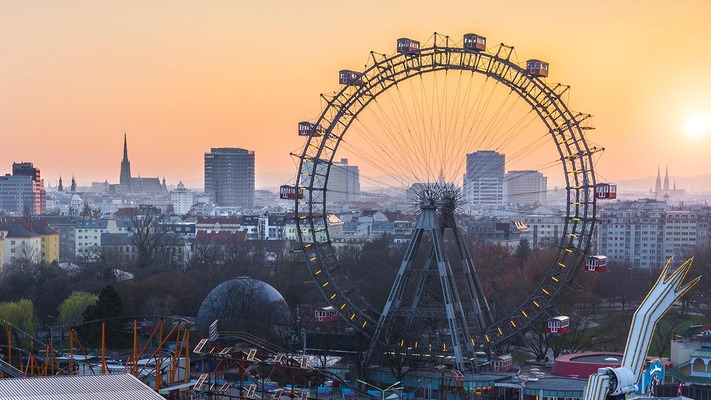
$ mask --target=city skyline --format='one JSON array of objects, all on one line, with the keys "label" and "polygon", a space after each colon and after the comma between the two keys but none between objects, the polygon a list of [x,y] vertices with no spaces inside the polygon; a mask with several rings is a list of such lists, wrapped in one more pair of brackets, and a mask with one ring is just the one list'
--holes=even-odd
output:
[{"label": "city skyline", "polygon": [[[588,133],[588,140],[607,149],[595,167],[600,178],[611,181],[650,177],[660,162],[673,165],[675,177],[705,174],[704,153],[711,139],[703,127],[711,113],[711,81],[703,78],[711,58],[711,40],[704,19],[711,5],[687,0],[683,5],[649,1],[644,7],[602,1],[593,8],[555,1],[547,7],[517,1],[505,4],[468,6],[472,13],[460,12],[468,3],[435,8],[424,2],[379,5],[383,12],[375,16],[367,11],[375,2],[367,2],[346,14],[334,4],[258,4],[212,3],[211,7],[182,3],[122,3],[118,5],[79,2],[58,4],[40,2],[6,5],[0,21],[6,33],[1,40],[8,60],[0,68],[0,79],[6,89],[0,96],[0,129],[4,143],[0,155],[6,161],[5,172],[11,162],[32,161],[42,169],[44,179],[55,187],[60,174],[66,178],[75,175],[80,183],[118,181],[122,133],[129,134],[134,175],[163,178],[174,184],[181,180],[191,187],[200,186],[203,153],[214,147],[240,147],[255,151],[256,187],[273,187],[290,182],[297,171],[290,152],[299,152],[304,142],[295,132],[298,121],[315,119],[320,111],[319,94],[338,90],[337,73],[342,68],[361,69],[370,51],[392,54],[397,37],[413,37],[425,42],[437,30],[460,40],[463,33],[476,32],[486,36],[492,45],[502,42],[516,47],[519,62],[536,56],[551,62],[549,81],[572,85],[568,102],[573,109],[593,114],[595,130]],[[388,23],[396,14],[401,24]],[[693,132],[686,132],[688,124],[697,126]],[[310,16],[308,25],[299,16]]]}]

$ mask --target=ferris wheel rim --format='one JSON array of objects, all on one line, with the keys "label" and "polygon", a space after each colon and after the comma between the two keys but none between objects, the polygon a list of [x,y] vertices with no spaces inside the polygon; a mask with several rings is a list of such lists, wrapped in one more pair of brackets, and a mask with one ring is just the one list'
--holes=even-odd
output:
[{"label": "ferris wheel rim", "polygon": [[[596,200],[594,193],[595,179],[592,151],[584,135],[582,125],[591,115],[572,112],[562,97],[569,87],[561,84],[551,86],[543,79],[527,74],[526,69],[510,60],[514,49],[502,44],[495,54],[484,51],[472,51],[450,46],[437,46],[436,39],[433,46],[420,49],[417,55],[397,53],[391,56],[371,54],[372,63],[361,73],[365,84],[359,86],[345,85],[330,98],[322,95],[327,102],[318,118],[313,125],[318,134],[309,136],[300,157],[296,186],[304,190],[305,201],[295,200],[297,232],[308,267],[324,298],[355,328],[368,335],[368,325],[376,321],[379,313],[368,301],[336,281],[338,269],[327,226],[327,185],[331,167],[341,141],[356,118],[378,96],[399,83],[416,76],[444,70],[461,70],[485,75],[507,86],[531,106],[547,128],[560,157],[566,185],[566,210],[563,229],[556,254],[544,278],[533,290],[524,303],[476,335],[486,338],[486,344],[492,346],[508,339],[527,329],[550,310],[556,301],[573,281],[588,251],[595,222]],[[527,309],[535,311],[528,315]]]}]

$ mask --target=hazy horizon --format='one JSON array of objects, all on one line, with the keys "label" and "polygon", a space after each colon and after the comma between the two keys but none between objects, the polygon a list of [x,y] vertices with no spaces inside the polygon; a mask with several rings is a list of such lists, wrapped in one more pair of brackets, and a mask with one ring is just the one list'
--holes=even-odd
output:
[{"label": "hazy horizon", "polygon": [[[590,144],[607,149],[594,157],[600,180],[614,182],[653,176],[658,165],[671,165],[675,176],[693,176],[709,172],[706,152],[711,146],[711,79],[705,79],[711,59],[711,37],[706,16],[711,14],[711,3],[698,1],[626,3],[609,0],[578,4],[556,0],[545,5],[521,1],[475,4],[463,1],[443,5],[417,0],[402,4],[367,0],[345,12],[342,4],[323,2],[273,4],[218,1],[209,3],[128,1],[117,3],[72,1],[64,2],[35,1],[6,3],[0,18],[4,61],[0,66],[0,131],[5,145],[0,147],[0,174],[10,173],[12,162],[30,161],[40,168],[45,181],[55,186],[61,173],[66,185],[73,174],[81,184],[118,180],[124,131],[127,135],[133,176],[158,177],[196,187],[202,187],[203,154],[213,147],[240,147],[255,151],[257,187],[273,187],[293,181],[298,162],[290,153],[299,154],[305,142],[297,134],[297,122],[315,120],[321,112],[320,94],[340,90],[336,77],[340,69],[362,70],[372,51],[393,55],[397,38],[410,37],[426,43],[435,31],[449,35],[455,43],[470,31],[487,37],[490,49],[503,42],[514,47],[518,63],[534,57],[550,62],[549,85],[559,82],[572,87],[564,96],[571,109],[593,115],[594,130],[585,132]],[[540,155],[520,167],[527,169],[550,156]],[[555,182],[560,171],[543,172]],[[366,176],[377,176],[362,164]]]}]

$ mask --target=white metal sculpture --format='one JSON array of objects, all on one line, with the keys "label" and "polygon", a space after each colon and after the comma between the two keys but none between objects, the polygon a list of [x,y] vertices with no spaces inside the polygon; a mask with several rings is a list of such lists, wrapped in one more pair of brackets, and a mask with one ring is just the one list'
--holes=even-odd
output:
[{"label": "white metal sculpture", "polygon": [[683,286],[682,283],[692,264],[694,258],[690,258],[674,271],[670,273],[671,259],[666,264],[657,281],[638,308],[633,317],[621,366],[617,368],[600,368],[597,373],[590,376],[584,398],[586,400],[603,400],[613,398],[624,398],[625,394],[636,392],[646,356],[657,323],[678,299],[686,293],[700,280],[699,276]]}]

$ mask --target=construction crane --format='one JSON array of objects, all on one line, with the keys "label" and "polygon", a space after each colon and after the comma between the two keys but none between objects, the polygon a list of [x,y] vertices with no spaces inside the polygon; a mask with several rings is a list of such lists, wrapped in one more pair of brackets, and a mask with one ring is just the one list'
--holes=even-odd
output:
[{"label": "construction crane", "polygon": [[699,281],[700,276],[684,285],[681,285],[692,264],[694,258],[690,258],[670,274],[671,258],[666,264],[657,281],[638,308],[633,317],[621,366],[614,368],[608,367],[599,369],[597,373],[590,376],[586,390],[584,400],[617,400],[624,399],[626,394],[633,393],[637,390],[637,383],[640,379],[644,363],[656,325],[673,304],[692,288]]}]

